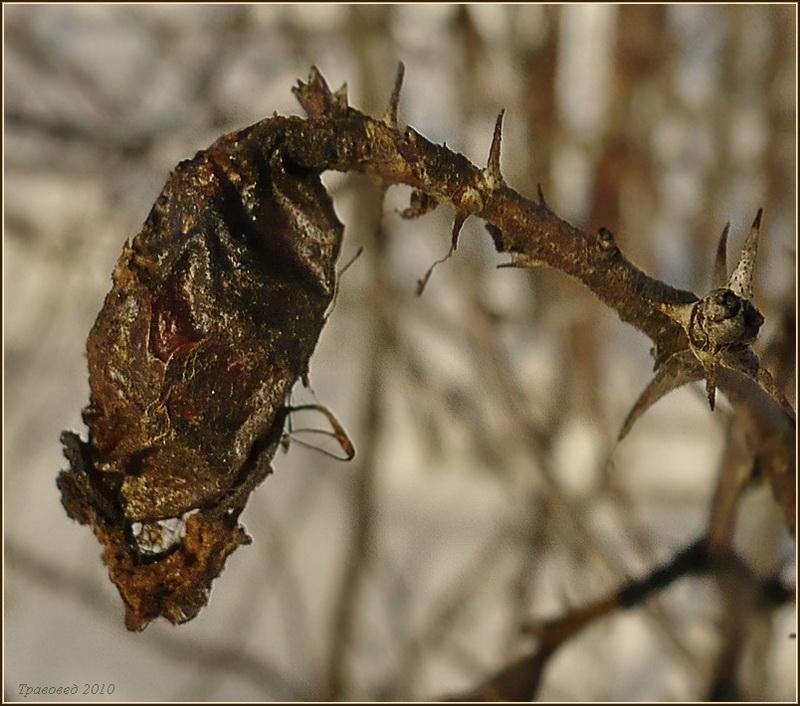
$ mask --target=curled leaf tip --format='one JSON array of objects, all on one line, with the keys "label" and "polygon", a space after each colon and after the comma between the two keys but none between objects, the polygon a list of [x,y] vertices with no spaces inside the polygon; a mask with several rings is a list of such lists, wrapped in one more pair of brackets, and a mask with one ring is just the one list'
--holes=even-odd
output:
[{"label": "curled leaf tip", "polygon": [[454,248],[452,245],[451,247],[446,255],[440,259],[435,261],[427,271],[422,279],[418,280],[417,283],[416,295],[421,296],[435,268],[439,265],[447,261],[454,253]]}]

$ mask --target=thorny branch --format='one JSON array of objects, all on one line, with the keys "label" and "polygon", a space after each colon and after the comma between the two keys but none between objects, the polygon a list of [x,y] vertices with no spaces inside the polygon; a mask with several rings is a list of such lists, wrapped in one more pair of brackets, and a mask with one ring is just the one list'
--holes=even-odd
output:
[{"label": "thorny branch", "polygon": [[[648,407],[675,387],[704,378],[712,411],[718,386],[747,419],[757,470],[770,481],[791,529],[794,517],[793,454],[794,411],[751,349],[764,318],[751,302],[761,211],[757,215],[739,261],[725,283],[728,227],[723,232],[714,269],[714,290],[701,297],[647,276],[623,255],[606,227],[593,236],[570,225],[548,207],[540,188],[536,204],[507,186],[500,170],[503,112],[497,119],[486,168],[479,169],[462,156],[426,140],[411,128],[399,131],[397,114],[403,73],[402,65],[385,116],[378,121],[348,106],[346,87],[332,93],[316,69],[293,90],[309,118],[274,117],[225,136],[174,171],[139,236],[126,246],[114,272],[114,286],[88,340],[92,402],[83,415],[91,430],[88,444],[69,432],[63,437],[71,467],[58,478],[68,515],[92,527],[107,548],[105,559],[126,603],[128,628],[139,631],[160,614],[177,623],[193,618],[206,602],[210,585],[235,547],[250,541],[237,521],[250,493],[271,471],[269,465],[291,408],[283,402],[295,381],[304,376],[335,289],[335,268],[343,230],[317,177],[327,169],[364,172],[383,190],[399,182],[415,188],[405,217],[418,217],[444,203],[455,208],[451,253],[457,248],[460,230],[469,215],[483,218],[497,250],[512,256],[506,266],[529,268],[547,265],[572,276],[653,341],[657,375],[626,419],[619,439]],[[253,278],[217,292],[208,286],[209,243],[226,242],[230,261],[252,267]],[[243,414],[258,409],[251,425],[228,419],[237,386],[196,374],[200,363],[211,372],[220,366],[254,385],[254,397],[237,402]],[[221,457],[206,458],[197,449],[196,429],[224,428],[223,419],[237,434],[214,442]],[[187,239],[186,262],[162,251],[176,227]],[[268,248],[256,264],[246,258],[234,233],[249,236],[252,247]],[[333,658],[328,683],[333,696],[342,692],[343,661]],[[282,300],[281,318],[267,316],[261,305],[269,296]],[[243,340],[265,344],[264,351],[244,361]],[[236,317],[249,296],[257,303],[241,321]],[[366,551],[366,535],[355,543],[357,563]],[[348,599],[341,602],[343,626],[350,626]],[[140,298],[148,305],[133,309],[120,305]],[[230,325],[210,325],[208,310]],[[277,289],[283,280],[297,284],[297,291]],[[110,368],[105,356],[111,350],[121,358]],[[275,227],[267,240],[254,227]],[[346,573],[343,595],[354,594]],[[150,552],[151,563],[141,561],[140,551]],[[253,360],[262,360],[263,372],[252,368]],[[122,367],[131,379],[114,372]]]},{"label": "thorny branch", "polygon": [[793,591],[785,587],[776,576],[760,577],[754,574],[735,553],[714,551],[705,540],[699,540],[676,554],[670,562],[655,569],[643,579],[630,581],[608,597],[580,609],[575,610],[558,619],[526,626],[526,631],[536,636],[540,642],[537,649],[489,678],[472,691],[448,697],[452,701],[527,701],[535,698],[545,669],[550,659],[563,644],[593,622],[620,609],[628,609],[641,604],[650,596],[684,576],[712,571],[726,577],[740,588],[748,584],[755,603],[764,606],[778,606],[793,599]]},{"label": "thorny branch", "polygon": [[[634,266],[615,245],[613,233],[602,227],[596,237],[578,230],[552,212],[539,189],[538,204],[525,199],[506,185],[500,171],[502,112],[497,121],[486,169],[479,169],[457,154],[430,143],[409,127],[402,134],[397,127],[397,109],[402,67],[384,120],[372,120],[347,105],[345,90],[332,94],[315,69],[307,85],[302,83],[294,90],[309,117],[304,128],[287,118],[284,148],[290,159],[307,168],[362,171],[384,187],[402,182],[415,188],[404,217],[419,217],[444,202],[455,209],[451,254],[457,247],[460,228],[471,214],[484,218],[497,250],[511,254],[511,267],[553,266],[580,281],[618,314],[653,340],[657,375],[631,411],[619,437],[624,438],[637,418],[664,394],[688,382],[704,379],[712,411],[717,387],[724,391],[746,425],[755,471],[770,480],[789,529],[794,530],[794,411],[750,348],[764,319],[751,302],[756,250],[763,212],[757,214],[741,256],[727,279],[727,225],[717,248],[711,291],[702,298],[653,279]],[[757,597],[772,605],[791,599],[791,594],[774,578],[760,579],[726,547],[712,540],[700,540],[642,581],[632,581],[612,596],[539,628],[540,646],[533,654],[508,667],[474,691],[457,699],[502,700],[528,699],[535,694],[547,662],[563,642],[602,615],[638,604],[683,575],[711,570],[755,585]],[[316,156],[324,153],[331,161],[322,166],[298,144],[310,136],[303,130],[314,130]]]},{"label": "thorny branch", "polygon": [[759,211],[741,257],[725,287],[722,283],[726,259],[727,226],[719,245],[715,267],[715,288],[703,298],[648,276],[627,259],[616,244],[612,233],[603,227],[594,235],[581,231],[553,213],[539,191],[538,203],[527,199],[506,185],[500,170],[502,112],[497,120],[487,166],[482,169],[445,147],[431,143],[410,127],[401,132],[396,119],[402,75],[401,67],[385,118],[376,120],[348,106],[345,86],[334,94],[314,68],[307,83],[300,82],[294,91],[309,119],[275,117],[254,125],[248,132],[280,132],[279,149],[285,160],[303,169],[363,172],[384,188],[401,183],[414,187],[411,206],[404,215],[416,217],[443,203],[455,208],[452,248],[457,246],[459,230],[466,218],[473,215],[484,219],[497,251],[510,254],[509,266],[531,268],[548,265],[580,281],[623,319],[653,340],[656,376],[633,409],[619,437],[624,437],[637,417],[663,395],[681,385],[705,378],[710,404],[714,408],[714,391],[719,386],[739,410],[755,421],[751,434],[759,465],[771,481],[789,528],[794,532],[794,411],[750,347],[764,319],[750,301],[757,241],[762,219]]},{"label": "thorny branch", "polygon": [[[657,307],[657,303],[688,304],[698,300],[692,293],[674,288],[647,276],[626,259],[610,239],[584,233],[556,216],[547,206],[527,200],[505,184],[497,166],[499,157],[493,156],[487,169],[478,168],[461,155],[429,142],[411,127],[402,132],[389,121],[375,120],[347,106],[345,95],[331,93],[318,73],[314,71],[309,84],[301,84],[295,91],[310,119],[281,118],[284,138],[280,149],[288,159],[303,168],[362,172],[384,185],[403,183],[411,186],[438,204],[449,204],[462,216],[476,215],[491,224],[491,233],[498,251],[511,253],[513,264],[525,267],[545,265],[559,269],[582,282],[619,313],[620,317],[646,333],[657,344],[660,360],[685,346],[682,330]],[[498,155],[500,134],[498,122],[491,154]]]}]

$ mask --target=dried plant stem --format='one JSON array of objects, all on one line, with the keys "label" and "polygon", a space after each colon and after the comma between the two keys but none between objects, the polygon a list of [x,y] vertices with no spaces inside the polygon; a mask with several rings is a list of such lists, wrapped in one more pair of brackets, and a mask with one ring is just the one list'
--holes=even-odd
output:
[{"label": "dried plant stem", "polygon": [[[348,106],[345,89],[332,93],[318,71],[313,68],[308,83],[300,83],[294,90],[309,119],[272,117],[241,133],[248,139],[263,131],[270,150],[279,150],[286,163],[300,169],[363,172],[384,188],[396,183],[413,186],[411,215],[420,215],[440,203],[455,208],[454,249],[463,219],[473,215],[483,218],[497,250],[511,255],[510,266],[530,268],[541,266],[554,267],[582,283],[623,319],[651,338],[658,375],[631,412],[621,437],[640,413],[671,389],[706,376],[712,410],[715,386],[725,391],[732,403],[752,418],[763,417],[765,404],[772,408],[770,429],[759,429],[756,447],[762,464],[770,468],[769,478],[790,530],[794,532],[794,445],[786,442],[795,434],[794,412],[768,372],[749,348],[758,326],[743,339],[717,349],[712,345],[700,358],[696,342],[690,344],[687,334],[688,318],[697,302],[703,303],[715,293],[702,298],[648,276],[622,255],[611,232],[604,228],[594,235],[581,231],[553,213],[543,200],[530,201],[506,185],[500,171],[501,114],[498,118],[486,169],[478,168],[461,155],[430,142],[410,127],[401,132],[396,125],[396,106],[400,80],[396,83],[386,118],[378,121]],[[751,283],[760,210],[739,263],[731,279],[733,289],[740,268],[747,273],[738,279]],[[751,318],[763,320],[746,298],[740,302],[755,312]],[[749,286],[737,289],[741,297],[749,298]]]},{"label": "dried plant stem", "polygon": [[274,130],[273,121],[281,121],[284,135],[281,149],[283,156],[301,168],[318,170],[361,171],[382,185],[407,184],[452,207],[460,214],[479,216],[492,225],[491,233],[498,251],[510,253],[515,265],[525,267],[545,265],[558,269],[579,280],[619,314],[620,318],[638,328],[655,342],[660,357],[679,350],[684,336],[682,330],[656,307],[657,303],[687,304],[698,299],[692,292],[676,289],[646,275],[623,256],[612,241],[585,233],[560,218],[545,207],[526,199],[509,187],[487,179],[485,172],[458,154],[428,141],[409,127],[402,133],[383,122],[349,108],[338,117],[274,118],[254,126]]}]

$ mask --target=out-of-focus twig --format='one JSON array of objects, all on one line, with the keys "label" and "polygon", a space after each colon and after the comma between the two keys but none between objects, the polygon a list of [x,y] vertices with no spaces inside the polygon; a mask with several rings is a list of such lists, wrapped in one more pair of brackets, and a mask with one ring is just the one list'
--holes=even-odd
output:
[{"label": "out-of-focus twig", "polygon": [[629,582],[607,598],[572,612],[561,618],[545,622],[529,624],[525,629],[539,639],[539,647],[533,652],[496,673],[473,690],[448,697],[449,701],[527,701],[535,698],[542,676],[550,658],[568,640],[594,621],[618,610],[630,608],[640,604],[654,592],[662,590],[681,577],[707,571],[717,571],[747,579],[755,588],[763,605],[778,606],[792,599],[795,592],[784,587],[777,577],[758,578],[733,552],[722,555],[709,552],[706,540],[700,539],[675,555],[670,562],[655,569],[644,579]]},{"label": "out-of-focus twig", "polygon": [[365,393],[364,417],[360,426],[363,436],[354,471],[352,536],[340,579],[332,614],[333,622],[329,645],[325,691],[325,699],[335,701],[347,694],[349,686],[348,651],[354,637],[363,580],[369,567],[376,517],[375,481],[378,461],[378,444],[383,432],[384,418],[384,371],[387,355],[391,349],[392,329],[386,306],[386,287],[385,238],[379,221],[375,240],[376,246],[373,261],[370,302],[374,305],[375,327],[370,344],[371,351]]}]

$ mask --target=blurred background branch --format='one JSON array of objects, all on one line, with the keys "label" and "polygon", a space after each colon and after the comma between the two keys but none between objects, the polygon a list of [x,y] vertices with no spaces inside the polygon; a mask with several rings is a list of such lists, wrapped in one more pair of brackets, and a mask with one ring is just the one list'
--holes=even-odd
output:
[{"label": "blurred background branch", "polygon": [[[64,516],[55,485],[61,428],[82,429],[79,412],[88,399],[84,346],[124,240],[137,233],[170,168],[227,132],[274,113],[299,113],[289,88],[317,64],[334,87],[347,81],[352,105],[382,115],[399,59],[407,66],[399,120],[483,164],[496,114],[506,108],[502,163],[507,183],[531,197],[540,185],[552,209],[589,233],[606,226],[636,265],[677,287],[706,291],[716,239],[726,220],[741,236],[759,207],[766,209],[754,299],[766,320],[756,349],[795,402],[796,7],[792,5],[629,6],[247,5],[171,6],[5,5],[5,119],[4,244],[7,699],[19,684],[116,683],[114,698],[135,700],[406,699],[465,693],[530,654],[532,637],[521,628],[539,615],[564,615],[614,593],[633,576],[645,576],[703,535],[721,556],[738,556],[743,574],[792,578],[795,550],[753,452],[742,416],[722,400],[712,416],[699,386],[674,392],[649,411],[621,446],[614,443],[622,421],[652,372],[646,342],[579,286],[556,272],[495,270],[500,259],[476,219],[466,222],[457,254],[435,270],[421,299],[414,296],[416,282],[449,247],[452,214],[441,209],[411,222],[398,218],[410,195],[400,187],[382,197],[360,177],[325,176],[346,231],[343,263],[363,246],[366,253],[344,274],[339,299],[311,366],[312,391],[297,390],[297,403],[319,400],[335,410],[360,450],[356,462],[344,466],[296,445],[276,460],[276,473],[258,490],[243,520],[255,542],[231,560],[201,617],[177,630],[158,623],[139,636],[124,632],[121,604],[100,563],[95,539]],[[755,604],[717,574],[675,584],[637,608],[588,625],[548,660],[536,696],[544,700],[690,700],[714,697],[791,701],[795,693],[794,606]]]}]

